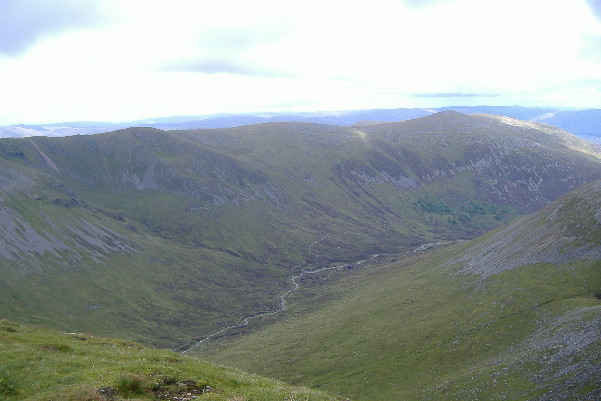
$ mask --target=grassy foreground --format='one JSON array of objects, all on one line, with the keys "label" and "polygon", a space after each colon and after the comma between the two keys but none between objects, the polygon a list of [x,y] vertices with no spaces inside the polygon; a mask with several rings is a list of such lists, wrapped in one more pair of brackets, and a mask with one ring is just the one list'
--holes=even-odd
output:
[{"label": "grassy foreground", "polygon": [[312,401],[333,401],[341,399],[320,391],[286,385],[280,382],[205,363],[171,352],[144,347],[128,341],[96,337],[79,333],[60,333],[48,330],[28,327],[0,319],[0,400],[59,401],[150,400],[176,400],[271,401],[293,400]]}]

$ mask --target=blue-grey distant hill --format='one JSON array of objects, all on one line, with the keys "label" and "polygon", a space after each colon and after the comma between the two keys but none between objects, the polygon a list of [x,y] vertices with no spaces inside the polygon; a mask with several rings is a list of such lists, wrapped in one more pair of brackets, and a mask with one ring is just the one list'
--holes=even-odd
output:
[{"label": "blue-grey distant hill", "polygon": [[408,120],[423,117],[440,111],[453,110],[468,114],[492,114],[548,124],[558,127],[590,141],[601,143],[601,109],[576,109],[545,107],[500,106],[451,106],[438,108],[411,108],[310,112],[272,112],[244,114],[229,114],[163,117],[119,123],[95,122],[70,122],[47,124],[27,125],[23,124],[0,127],[0,137],[59,136],[82,135],[100,133],[135,126],[151,127],[170,130],[180,129],[226,128],[263,123],[292,121],[346,126],[355,125],[371,125],[383,122],[392,122]]}]

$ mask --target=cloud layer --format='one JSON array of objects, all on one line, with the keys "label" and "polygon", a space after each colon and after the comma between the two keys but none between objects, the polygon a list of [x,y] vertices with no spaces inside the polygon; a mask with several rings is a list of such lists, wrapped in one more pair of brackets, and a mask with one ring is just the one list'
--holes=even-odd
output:
[{"label": "cloud layer", "polygon": [[99,2],[95,0],[63,0],[59,1],[43,0],[2,0],[0,4],[0,53],[14,55],[24,51],[41,39],[51,36],[70,29],[86,27],[102,21],[104,17]]},{"label": "cloud layer", "polygon": [[587,2],[593,13],[600,21],[601,19],[601,0],[587,0]]},{"label": "cloud layer", "polygon": [[497,97],[501,94],[483,93],[473,93],[451,92],[431,92],[427,93],[420,93],[412,95],[416,97],[431,98],[472,98],[476,97],[483,98]]},{"label": "cloud layer", "polygon": [[477,103],[601,107],[601,9],[599,0],[376,0],[282,1],[268,0],[224,0],[217,2],[185,0],[5,0],[0,3],[0,124],[72,120],[127,120],[173,114],[200,114],[278,110],[323,110],[365,108],[426,107]]}]

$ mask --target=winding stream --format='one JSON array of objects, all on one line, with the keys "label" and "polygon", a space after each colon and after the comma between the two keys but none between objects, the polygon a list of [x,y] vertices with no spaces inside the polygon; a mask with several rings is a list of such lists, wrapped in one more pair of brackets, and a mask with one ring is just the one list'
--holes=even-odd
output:
[{"label": "winding stream", "polygon": [[[289,279],[292,287],[282,293],[279,298],[279,310],[259,312],[242,317],[236,323],[213,331],[198,340],[191,345],[187,345],[174,349],[182,354],[185,354],[201,345],[225,332],[235,329],[239,329],[247,326],[251,320],[275,315],[288,309],[287,298],[292,292],[297,291],[300,287],[298,280],[307,275],[319,273],[324,271],[345,268],[355,265],[360,265],[368,260],[359,260],[352,263],[319,268],[314,270],[307,270],[303,269],[297,274],[290,274]],[[426,243],[412,250],[413,253],[427,251],[434,248],[455,243],[462,242],[463,240],[455,241],[440,241],[433,243]],[[313,247],[324,240],[329,236],[327,235],[310,244],[308,248],[309,257],[315,260],[319,258],[319,255],[313,251]],[[296,271],[309,262],[305,261],[294,267],[292,271]],[[374,254],[372,258],[378,257],[378,254]]]},{"label": "winding stream", "polygon": [[[345,264],[319,268],[314,270],[307,270],[303,269],[297,274],[293,274],[288,277],[291,284],[291,288],[282,293],[279,298],[279,309],[272,311],[268,311],[260,312],[248,315],[241,318],[234,324],[213,331],[203,337],[192,345],[183,347],[178,349],[181,354],[185,354],[190,351],[198,347],[221,334],[230,330],[243,328],[248,325],[251,320],[275,315],[288,309],[287,298],[292,292],[297,291],[300,287],[298,280],[306,275],[319,273],[328,270],[340,269],[350,266],[350,264]],[[314,252],[312,248],[317,244],[329,237],[327,235],[313,242],[308,248],[308,254],[314,260],[318,259],[319,255]],[[304,262],[294,267],[293,271],[299,269],[308,262]],[[361,264],[366,261],[361,259],[353,264]]]}]

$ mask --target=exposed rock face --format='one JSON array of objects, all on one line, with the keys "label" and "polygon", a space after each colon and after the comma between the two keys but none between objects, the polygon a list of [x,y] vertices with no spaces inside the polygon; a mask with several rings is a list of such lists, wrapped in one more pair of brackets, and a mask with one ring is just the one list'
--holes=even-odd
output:
[{"label": "exposed rock face", "polygon": [[525,265],[541,263],[563,263],[580,259],[601,260],[601,187],[601,181],[595,181],[566,195],[542,210],[492,234],[487,240],[473,248],[461,258],[450,263],[465,262],[461,272],[465,274],[478,274],[484,277]]},{"label": "exposed rock face", "polygon": [[135,252],[140,245],[120,234],[98,223],[93,224],[83,219],[72,219],[68,218],[59,224],[51,222],[47,230],[36,229],[12,210],[4,206],[0,206],[0,259],[28,261],[33,256],[39,256],[61,258],[61,252],[67,252],[73,256],[85,254],[97,260],[104,258],[108,254],[114,252]]},{"label": "exposed rock face", "polygon": [[63,241],[48,234],[44,235],[39,233],[28,223],[15,214],[12,210],[4,206],[0,206],[0,258],[12,260],[15,260],[24,256],[23,254],[31,254],[35,253],[41,255],[47,252],[57,257],[60,250],[70,250]]}]

